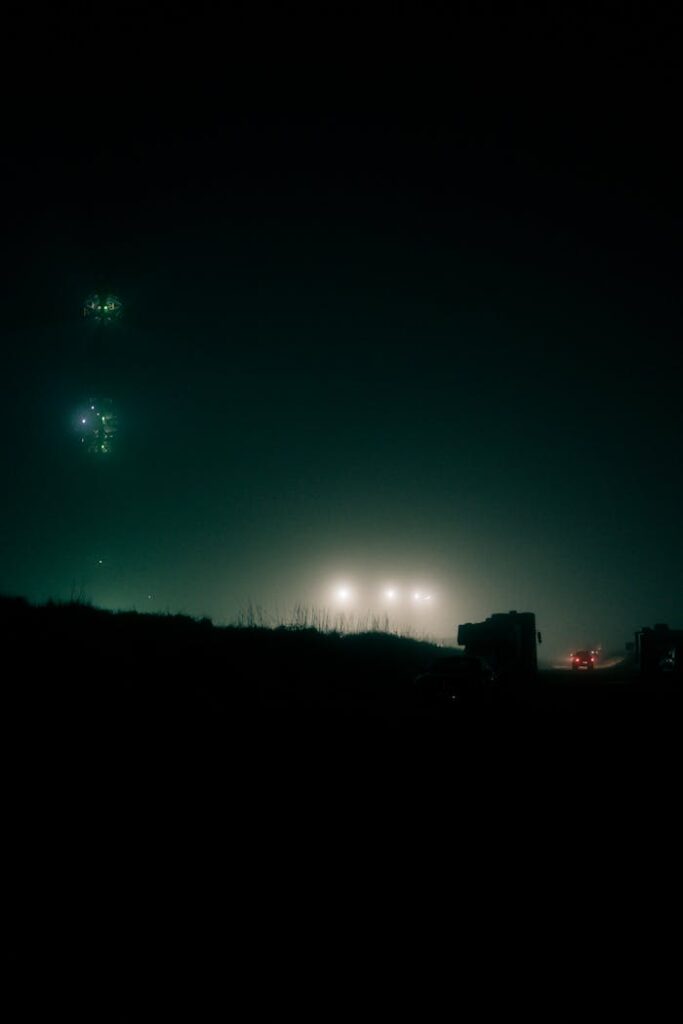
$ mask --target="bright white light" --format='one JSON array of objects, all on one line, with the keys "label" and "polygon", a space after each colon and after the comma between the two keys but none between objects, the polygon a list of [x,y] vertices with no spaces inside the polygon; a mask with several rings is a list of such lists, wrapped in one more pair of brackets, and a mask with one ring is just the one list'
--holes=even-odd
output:
[{"label": "bright white light", "polygon": [[394,588],[386,588],[384,592],[384,597],[388,600],[392,601],[396,599],[397,593]]},{"label": "bright white light", "polygon": [[349,587],[344,585],[337,588],[335,593],[338,600],[342,601],[346,601],[350,599],[351,595],[351,591]]},{"label": "bright white light", "polygon": [[418,592],[414,592],[413,595],[413,600],[415,601],[419,601],[421,597],[420,593]]},{"label": "bright white light", "polygon": [[84,418],[81,419],[82,424],[86,424],[86,419]]}]

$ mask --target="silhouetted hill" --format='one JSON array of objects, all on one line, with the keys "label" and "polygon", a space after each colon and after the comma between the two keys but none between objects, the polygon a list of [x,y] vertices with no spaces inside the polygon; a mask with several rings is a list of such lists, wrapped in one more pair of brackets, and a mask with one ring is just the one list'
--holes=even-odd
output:
[{"label": "silhouetted hill", "polygon": [[106,691],[109,701],[128,700],[139,706],[154,704],[158,709],[181,702],[190,712],[229,713],[238,709],[251,714],[300,713],[313,710],[359,716],[404,714],[411,681],[445,650],[430,643],[383,633],[350,634],[324,633],[312,628],[215,626],[207,619],[197,620],[185,615],[162,615],[107,611],[79,603],[33,606],[21,598],[0,598],[0,619],[6,657],[20,665],[21,676],[37,682],[45,699],[66,699],[65,695],[77,692],[82,700],[96,703]]},{"label": "silhouetted hill", "polygon": [[[505,695],[485,706],[441,706],[426,713],[415,700],[413,677],[446,650],[414,640],[378,634],[340,636],[307,629],[220,628],[185,616],[113,613],[78,604],[35,607],[20,599],[0,598],[3,677],[2,690],[13,842],[17,847],[13,878],[22,879],[22,915],[32,932],[48,918],[57,922],[51,944],[73,955],[62,930],[74,921],[102,979],[94,1007],[113,1005],[138,1013],[155,952],[167,957],[164,936],[175,948],[180,899],[200,904],[210,917],[223,895],[228,909],[218,914],[221,939],[214,944],[220,978],[225,970],[222,932],[237,922],[240,944],[261,949],[264,930],[271,944],[256,957],[256,991],[289,948],[304,896],[325,916],[331,891],[340,905],[333,918],[356,899],[355,927],[375,903],[378,880],[385,879],[394,914],[401,914],[406,876],[440,908],[443,891],[472,893],[479,911],[488,886],[520,892],[519,862],[537,872],[567,846],[567,816],[583,823],[577,858],[605,870],[593,827],[621,805],[629,817],[638,803],[671,810],[681,706],[668,694],[659,706],[629,682],[612,677],[602,684],[541,676],[536,690]],[[149,1011],[130,1019],[153,1019],[161,991],[176,1001],[166,966]],[[190,1017],[212,1019],[198,1011],[194,989]],[[559,820],[554,837],[548,827],[552,814]]]},{"label": "silhouetted hill", "polygon": [[[87,793],[87,804],[112,792],[143,814],[160,798],[142,787],[159,785],[166,801],[186,790],[192,777],[202,790],[224,785],[227,777],[240,793],[309,786],[326,767],[346,780],[366,773],[368,763],[398,776],[409,772],[404,784],[413,786],[416,774],[430,792],[435,778],[451,778],[460,799],[485,787],[546,785],[555,790],[562,775],[573,786],[579,776],[641,780],[648,775],[660,785],[673,776],[669,761],[679,744],[681,687],[652,687],[638,678],[609,670],[579,677],[570,672],[545,672],[516,686],[495,685],[467,702],[428,701],[414,679],[436,660],[455,652],[413,639],[378,633],[339,635],[309,628],[215,627],[208,619],[107,611],[76,603],[33,606],[21,598],[0,598],[5,710],[18,761],[24,764],[22,786],[35,770],[40,789],[53,771]],[[284,783],[295,772],[299,782]]]},{"label": "silhouetted hill", "polygon": [[105,708],[108,721],[124,713],[127,725],[144,711],[231,722],[240,716],[251,723],[321,716],[330,722],[346,720],[404,724],[429,712],[432,718],[449,722],[475,710],[501,718],[523,714],[577,712],[580,716],[667,714],[680,704],[680,686],[645,686],[632,669],[621,666],[587,675],[548,670],[521,686],[492,688],[468,706],[427,708],[413,681],[437,659],[456,652],[431,643],[379,632],[343,634],[303,627],[214,626],[210,620],[180,615],[106,611],[81,603],[51,603],[35,607],[22,598],[0,597],[0,623],[5,664],[17,693],[28,687],[44,707],[63,709],[71,703],[74,714],[84,714],[84,708]]}]

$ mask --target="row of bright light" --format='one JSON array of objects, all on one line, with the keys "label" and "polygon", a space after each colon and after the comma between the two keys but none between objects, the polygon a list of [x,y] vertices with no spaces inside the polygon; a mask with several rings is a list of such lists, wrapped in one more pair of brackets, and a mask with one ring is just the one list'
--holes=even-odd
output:
[{"label": "row of bright light", "polygon": [[[433,600],[433,594],[418,590],[404,591],[392,586],[387,586],[381,591],[380,596],[383,601],[388,604],[399,604],[407,599],[413,604],[430,604]],[[342,604],[349,604],[353,602],[356,596],[356,590],[349,584],[339,584],[333,590],[335,600]]]}]

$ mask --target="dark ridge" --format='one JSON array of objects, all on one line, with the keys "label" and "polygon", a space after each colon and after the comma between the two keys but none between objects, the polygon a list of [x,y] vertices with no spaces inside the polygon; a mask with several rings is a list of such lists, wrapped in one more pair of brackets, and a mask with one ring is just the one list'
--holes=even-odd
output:
[{"label": "dark ridge", "polygon": [[461,652],[427,642],[376,631],[346,634],[307,627],[250,625],[217,627],[207,618],[196,619],[186,615],[107,611],[83,602],[55,603],[35,607],[21,597],[0,597],[0,627],[5,657],[20,685],[9,688],[19,696],[29,687],[46,706],[64,707],[72,701],[74,714],[106,702],[108,719],[113,719],[127,703],[138,710],[126,716],[127,728],[144,709],[158,715],[181,713],[215,727],[241,719],[260,724],[317,717],[329,724],[341,721],[411,727],[419,719],[451,724],[474,714],[499,721],[542,714],[557,719],[572,713],[588,719],[606,715],[662,713],[680,699],[680,673],[655,685],[642,679],[628,663],[587,676],[547,670],[526,678],[478,686],[457,702],[430,701],[415,681],[440,660]]}]

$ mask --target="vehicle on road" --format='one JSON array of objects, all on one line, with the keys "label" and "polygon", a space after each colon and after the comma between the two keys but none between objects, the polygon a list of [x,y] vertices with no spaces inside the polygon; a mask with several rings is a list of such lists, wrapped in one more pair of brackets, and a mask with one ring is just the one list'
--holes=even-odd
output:
[{"label": "vehicle on road", "polygon": [[665,676],[680,680],[683,676],[683,629],[671,629],[667,624],[657,623],[654,628],[644,627],[635,634],[635,649],[640,668],[641,678],[656,679]]},{"label": "vehicle on road", "polygon": [[466,655],[480,658],[493,667],[501,681],[516,683],[533,680],[537,673],[537,645],[541,643],[541,634],[536,629],[535,614],[530,612],[518,612],[514,610],[507,613],[495,613],[482,622],[459,624],[457,638],[458,644],[464,646]]},{"label": "vehicle on road", "polygon": [[417,693],[424,705],[446,703],[465,703],[483,698],[487,690],[496,680],[496,674],[489,664],[482,658],[464,655],[456,655],[435,660],[427,671],[417,676],[414,681]]},{"label": "vehicle on road", "polygon": [[662,673],[675,673],[676,669],[676,647],[672,647],[660,660],[658,664],[659,671]]},{"label": "vehicle on road", "polygon": [[579,650],[571,654],[571,664],[572,670],[577,671],[584,668],[590,672],[595,668],[596,656],[595,652],[591,650]]}]

